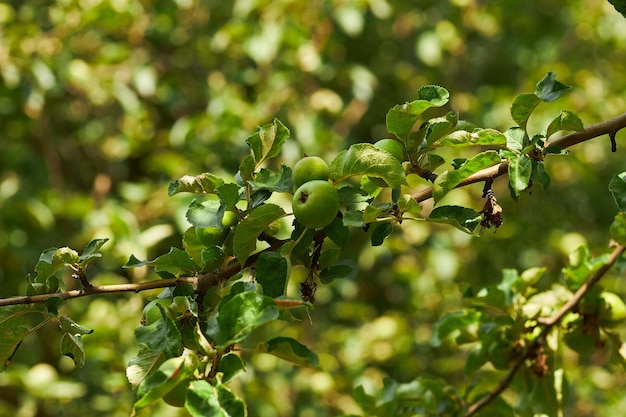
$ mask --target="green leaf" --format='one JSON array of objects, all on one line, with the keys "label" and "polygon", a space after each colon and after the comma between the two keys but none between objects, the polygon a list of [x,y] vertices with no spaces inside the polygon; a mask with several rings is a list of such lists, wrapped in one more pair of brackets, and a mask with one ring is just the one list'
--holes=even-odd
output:
[{"label": "green leaf", "polygon": [[359,143],[353,145],[348,149],[341,152],[330,164],[330,178],[337,183],[352,176],[368,175],[366,176],[381,178],[391,187],[398,187],[406,182],[403,168],[401,162],[389,153],[378,148],[371,144],[365,143]]},{"label": "green leaf", "polygon": [[609,190],[611,193],[617,206],[620,211],[626,211],[626,172],[622,172],[613,176],[609,183]]},{"label": "green leaf", "polygon": [[626,0],[608,0],[614,7],[615,9],[625,17],[626,17]]},{"label": "green leaf", "polygon": [[551,179],[549,175],[545,170],[545,166],[542,162],[532,161],[532,171],[531,178],[533,181],[533,183],[537,183],[541,185],[542,189],[547,189],[551,183]]},{"label": "green leaf", "polygon": [[211,173],[205,173],[195,176],[186,175],[170,183],[168,187],[168,197],[183,192],[187,192],[197,194],[204,194],[215,193],[218,187],[224,184],[223,179]]},{"label": "green leaf", "polygon": [[245,219],[241,222],[235,230],[233,243],[235,256],[237,257],[240,264],[244,265],[249,256],[256,248],[256,242],[260,234],[272,223],[285,215],[284,209],[274,204],[264,204],[253,209]]},{"label": "green leaf", "polygon": [[441,206],[434,209],[426,220],[430,222],[446,224],[451,225],[464,232],[470,234],[474,234],[474,230],[481,220],[481,215],[473,209],[459,206]]},{"label": "green leaf", "polygon": [[103,239],[95,239],[89,242],[85,248],[82,254],[79,258],[83,266],[87,264],[90,261],[95,258],[99,258],[103,255],[97,251],[110,239],[105,238]]},{"label": "green leaf", "polygon": [[193,381],[190,385],[190,389],[187,394],[187,399],[185,405],[186,410],[194,417],[204,417],[208,416],[215,417],[246,417],[247,413],[245,403],[228,389],[225,385],[218,384],[214,386],[203,380]]},{"label": "green leaf", "polygon": [[278,316],[279,311],[272,298],[258,294],[252,291],[247,291],[235,295],[231,298],[220,303],[217,313],[211,316],[207,324],[206,335],[217,343],[217,347],[222,349],[233,344],[241,342],[255,329],[270,321],[275,320]]},{"label": "green leaf", "polygon": [[232,353],[222,356],[222,357],[219,363],[218,370],[223,373],[221,383],[226,383],[232,380],[241,374],[245,372],[245,364],[242,358],[236,354]]},{"label": "green leaf", "polygon": [[324,227],[324,230],[328,237],[335,243],[340,246],[347,244],[350,236],[350,231],[348,227],[344,226],[342,219],[336,217],[331,223],[330,225]]},{"label": "green leaf", "polygon": [[611,237],[614,241],[621,245],[626,245],[626,212],[619,212],[615,217],[613,222],[610,227],[610,231]]},{"label": "green leaf", "polygon": [[478,331],[480,324],[480,313],[476,310],[463,310],[446,314],[437,321],[434,325],[433,331],[430,342],[433,347],[440,347],[444,341],[449,339],[459,344],[464,343],[469,343],[474,341],[479,338]]},{"label": "green leaf", "polygon": [[445,159],[436,154],[431,153],[427,153],[423,158],[420,165],[423,170],[433,171],[437,168],[445,163]]},{"label": "green leaf", "polygon": [[293,186],[291,168],[281,165],[281,172],[275,173],[266,169],[261,169],[257,174],[253,180],[249,180],[248,182],[251,186],[253,191],[264,189],[274,192],[278,192],[291,193],[293,190]]},{"label": "green leaf", "polygon": [[257,344],[257,351],[270,354],[297,365],[307,367],[314,367],[318,365],[318,356],[304,345],[289,337],[277,337],[265,342]]},{"label": "green leaf", "polygon": [[[33,304],[31,305],[22,305],[6,306],[0,307],[0,336],[0,371],[4,371],[8,365],[12,356],[25,338],[48,322],[52,318],[46,312],[45,306]],[[38,323],[33,326],[32,313],[38,314]]]},{"label": "green leaf", "polygon": [[234,207],[241,198],[240,193],[243,189],[243,188],[236,184],[232,183],[226,183],[216,188],[216,194],[218,195],[224,209],[233,211]]},{"label": "green leaf", "polygon": [[82,335],[91,334],[95,331],[92,329],[86,328],[77,324],[74,320],[62,314],[59,318],[59,324],[62,331],[68,333],[76,335]]},{"label": "green leaf", "polygon": [[381,246],[385,239],[393,233],[394,227],[391,222],[385,222],[383,223],[379,223],[374,225],[373,230],[371,236],[371,242],[372,246]]},{"label": "green leaf", "polygon": [[556,73],[550,71],[544,78],[537,83],[535,92],[534,94],[541,100],[546,102],[550,102],[554,101],[558,99],[571,90],[571,86],[567,86],[556,80]]},{"label": "green leaf", "polygon": [[494,129],[476,129],[471,132],[463,130],[453,132],[437,141],[434,145],[437,146],[459,147],[472,146],[497,146],[504,145],[508,142],[506,136],[500,132]]},{"label": "green leaf", "polygon": [[525,131],[521,128],[517,127],[513,127],[505,131],[504,134],[507,140],[506,146],[509,149],[520,152],[526,145],[526,140],[527,136]]},{"label": "green leaf", "polygon": [[537,107],[541,100],[536,94],[528,93],[524,93],[516,96],[514,99],[510,109],[512,119],[517,123],[519,127],[526,131],[527,122],[535,108]]},{"label": "green leaf", "polygon": [[572,112],[566,110],[562,110],[560,114],[556,118],[552,120],[547,129],[546,136],[547,140],[550,136],[559,131],[576,131],[578,132],[584,130],[584,126],[582,122],[578,116]]},{"label": "green leaf", "polygon": [[594,258],[591,257],[588,247],[586,245],[582,245],[569,254],[569,265],[565,268],[563,270],[568,288],[574,291],[578,289],[587,279],[590,275],[599,269],[608,262],[608,253]]},{"label": "green leaf", "polygon": [[259,127],[257,131],[246,139],[246,143],[250,146],[251,154],[255,163],[255,169],[263,162],[268,159],[276,157],[280,154],[284,143],[290,134],[289,129],[284,126],[278,119],[274,119],[273,122]]},{"label": "green leaf", "polygon": [[497,152],[493,151],[486,151],[476,155],[467,161],[458,169],[453,171],[446,171],[438,176],[434,183],[433,190],[433,196],[435,203],[441,200],[447,193],[453,189],[469,176],[485,168],[492,166],[501,162],[501,159]]},{"label": "green leaf", "polygon": [[135,331],[135,338],[137,343],[153,351],[162,352],[166,358],[177,356],[182,352],[182,341],[181,334],[176,324],[168,315],[162,305],[156,304],[161,313],[161,318],[149,325],[138,327]]},{"label": "green leaf", "polygon": [[196,227],[204,228],[213,227],[222,228],[222,224],[224,208],[219,200],[209,200],[202,202],[200,202],[194,199],[190,204],[186,213],[186,217],[190,224]]},{"label": "green leaf", "polygon": [[142,410],[161,398],[180,384],[191,378],[200,364],[196,356],[192,354],[185,354],[184,356],[172,358],[164,362],[153,372],[144,379],[138,389],[138,399],[134,405],[133,415],[138,415]]},{"label": "green leaf", "polygon": [[353,268],[347,265],[331,265],[321,270],[319,275],[320,281],[324,284],[329,284],[335,280],[347,277],[347,276],[353,272]]},{"label": "green leaf", "polygon": [[85,358],[85,354],[83,346],[82,335],[78,334],[64,333],[61,339],[60,345],[61,355],[67,356],[73,360],[75,365],[80,368],[84,367]]},{"label": "green leaf", "polygon": [[284,295],[288,278],[289,266],[287,260],[279,254],[275,252],[265,252],[260,255],[256,265],[256,280],[262,286],[264,295],[274,298]]},{"label": "green leaf", "polygon": [[518,154],[510,153],[506,156],[509,161],[509,181],[510,185],[514,191],[516,196],[518,196],[528,188],[529,183],[532,173],[533,165],[532,160],[527,154]]},{"label": "green leaf", "polygon": [[394,134],[400,139],[405,139],[407,135],[421,114],[426,110],[432,107],[439,107],[444,105],[448,102],[449,96],[448,91],[441,87],[437,86],[425,86],[419,89],[418,94],[419,99],[412,102],[394,106],[387,114],[386,119],[386,125],[389,132]]},{"label": "green leaf", "polygon": [[399,212],[403,215],[406,213],[410,214],[414,216],[420,216],[422,209],[421,205],[409,194],[402,194],[398,200],[397,205]]},{"label": "green leaf", "polygon": [[434,118],[429,120],[427,130],[425,136],[426,141],[427,145],[430,145],[437,141],[441,138],[448,134],[453,129],[454,129],[458,122],[458,113],[454,112],[448,112],[445,117]]},{"label": "green leaf", "polygon": [[193,259],[184,251],[173,247],[168,253],[160,256],[154,260],[150,261],[146,260],[142,261],[131,255],[130,259],[122,268],[134,268],[144,266],[150,266],[154,267],[156,272],[166,272],[175,276],[180,276],[186,274],[193,274],[196,269],[196,265]]}]

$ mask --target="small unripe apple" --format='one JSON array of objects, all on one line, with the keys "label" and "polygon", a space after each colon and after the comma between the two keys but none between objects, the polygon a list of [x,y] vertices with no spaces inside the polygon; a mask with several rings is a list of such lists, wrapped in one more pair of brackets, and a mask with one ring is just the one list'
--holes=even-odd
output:
[{"label": "small unripe apple", "polygon": [[626,305],[620,296],[614,293],[605,291],[600,294],[601,304],[600,310],[598,316],[600,321],[600,325],[607,328],[614,328],[619,326],[626,321]]},{"label": "small unripe apple", "polygon": [[309,228],[319,228],[329,225],[335,218],[339,209],[339,195],[337,190],[329,181],[316,180],[303,183],[296,191],[292,200],[292,205],[293,213],[299,223]]},{"label": "small unripe apple", "polygon": [[237,214],[231,211],[225,211],[222,222],[223,227],[221,229],[217,227],[196,228],[196,234],[198,238],[206,247],[219,246],[223,244],[227,236],[230,231],[230,227],[236,225],[239,220]]},{"label": "small unripe apple", "polygon": [[315,156],[307,156],[297,162],[294,166],[292,172],[292,178],[294,189],[296,189],[306,182],[317,180],[323,180],[325,181],[329,179],[329,166],[322,158]]}]

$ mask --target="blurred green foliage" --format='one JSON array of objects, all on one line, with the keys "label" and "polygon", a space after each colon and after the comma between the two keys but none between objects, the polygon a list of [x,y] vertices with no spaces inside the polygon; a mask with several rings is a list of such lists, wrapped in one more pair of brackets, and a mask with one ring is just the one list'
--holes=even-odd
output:
[{"label": "blurred green foliage", "polygon": [[[526,2],[338,0],[291,1],[215,0],[64,0],[53,2],[26,0],[0,3],[0,296],[20,294],[42,250],[54,246],[82,247],[93,238],[111,238],[103,248],[105,256],[87,270],[99,285],[155,278],[149,271],[120,269],[131,253],[148,260],[180,243],[188,197],[167,198],[166,184],[176,177],[208,171],[231,178],[248,149],[244,140],[259,125],[278,117],[291,129],[293,138],[286,146],[285,161],[291,164],[305,153],[329,158],[351,143],[386,138],[385,115],[391,105],[413,99],[419,86],[436,83],[451,91],[451,108],[470,122],[503,130],[512,125],[508,106],[516,93],[529,90],[549,70],[575,89],[569,96],[532,117],[530,125],[539,129],[563,107],[576,112],[587,125],[622,113],[626,103],[626,21],[608,2],[599,0]],[[405,223],[382,247],[364,249],[362,234],[353,234],[348,257],[359,273],[318,290],[316,308],[298,324],[282,324],[281,333],[302,340],[320,356],[320,369],[297,369],[268,355],[244,357],[252,365],[234,387],[247,401],[252,416],[328,416],[359,411],[349,394],[358,385],[378,391],[386,375],[403,382],[422,375],[463,381],[464,355],[451,347],[434,347],[429,343],[435,318],[458,308],[464,287],[500,280],[500,268],[548,267],[544,287],[558,280],[564,257],[581,242],[603,249],[615,210],[606,186],[610,177],[623,168],[623,158],[610,154],[608,140],[601,139],[573,148],[570,156],[547,162],[553,186],[514,203],[508,196],[504,182],[495,184],[506,222],[496,233],[473,238],[447,228]],[[86,366],[78,370],[68,358],[59,359],[56,332],[46,328],[27,339],[7,372],[0,374],[0,415],[127,415],[133,400],[124,372],[128,361],[137,351],[132,339],[144,301],[155,293],[74,300],[66,305],[70,315],[95,333],[85,337]],[[610,415],[623,408],[624,374],[603,366],[602,358],[569,356],[565,366],[577,392],[565,414],[573,416]],[[480,186],[453,191],[454,197],[480,208]],[[178,415],[165,404],[151,415]],[[619,293],[615,277],[608,277],[606,286]],[[583,380],[578,363],[592,364]],[[498,374],[486,374],[485,383],[497,381]]]}]

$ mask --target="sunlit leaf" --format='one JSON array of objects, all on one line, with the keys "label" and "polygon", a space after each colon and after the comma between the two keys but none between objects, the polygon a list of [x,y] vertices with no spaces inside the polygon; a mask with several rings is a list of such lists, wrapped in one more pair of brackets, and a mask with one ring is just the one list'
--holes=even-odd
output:
[{"label": "sunlit leaf", "polygon": [[506,156],[509,162],[509,184],[514,191],[516,196],[518,196],[528,188],[533,166],[531,158],[525,154],[516,154],[511,152],[506,154]]},{"label": "sunlit leaf", "polygon": [[358,176],[365,175],[382,179],[392,187],[397,187],[405,183],[404,171],[400,162],[391,154],[376,147],[371,144],[363,143],[359,143],[353,145],[348,149],[341,152],[330,164],[330,178],[337,182],[341,181],[353,176]]},{"label": "sunlit leaf", "polygon": [[470,159],[469,159],[458,169],[451,171],[446,171],[439,175],[435,181],[433,188],[433,197],[436,202],[440,201],[446,194],[457,186],[465,179],[475,173],[483,169],[494,165],[501,162],[501,159],[497,152],[493,151],[486,151],[476,155]]},{"label": "sunlit leaf", "polygon": [[610,227],[610,233],[613,240],[621,245],[626,245],[626,212],[619,212],[615,217]]},{"label": "sunlit leaf", "polygon": [[507,142],[505,135],[494,129],[477,129],[471,132],[463,130],[453,132],[437,141],[434,145],[439,146],[459,147],[472,146],[498,146],[505,145]]},{"label": "sunlit leaf", "polygon": [[577,115],[570,111],[562,110],[560,114],[554,119],[550,123],[547,129],[546,138],[548,138],[558,131],[580,131],[584,130],[583,123]]},{"label": "sunlit leaf", "polygon": [[235,231],[234,238],[234,252],[240,264],[244,265],[249,256],[256,248],[257,239],[264,230],[272,223],[285,215],[284,209],[274,204],[264,204],[255,208],[238,226]]},{"label": "sunlit leaf", "polygon": [[196,269],[196,265],[193,259],[184,251],[177,248],[171,248],[167,254],[162,255],[151,261],[147,260],[142,261],[137,259],[133,254],[123,268],[134,268],[144,266],[150,266],[154,267],[156,272],[166,272],[175,276],[179,276],[185,274],[190,274],[194,273]]},{"label": "sunlit leaf", "polygon": [[256,175],[254,179],[248,181],[254,191],[261,189],[265,189],[274,192],[284,192],[289,193],[293,191],[293,184],[291,176],[291,169],[282,164],[280,172],[276,173],[266,169],[261,169]]},{"label": "sunlit leaf", "polygon": [[263,162],[268,159],[276,157],[281,153],[282,147],[285,141],[290,135],[289,129],[283,125],[283,123],[277,119],[274,119],[274,121],[259,127],[257,131],[246,139],[246,142],[249,146],[251,150],[251,154],[257,167]]},{"label": "sunlit leaf", "polygon": [[448,91],[441,87],[437,86],[423,86],[418,92],[419,99],[411,102],[395,106],[387,113],[386,120],[386,125],[389,132],[394,134],[400,139],[404,139],[420,116],[424,111],[432,107],[438,107],[442,106],[448,102],[449,96]]},{"label": "sunlit leaf", "polygon": [[106,238],[103,239],[95,239],[89,242],[82,253],[79,258],[82,265],[86,264],[90,261],[95,258],[99,258],[103,255],[97,251],[110,239]]},{"label": "sunlit leaf", "polygon": [[171,196],[183,192],[187,192],[197,194],[202,194],[215,193],[217,187],[224,184],[224,180],[214,174],[208,173],[204,173],[196,176],[192,176],[186,175],[170,183],[168,187],[168,195]]},{"label": "sunlit leaf", "polygon": [[519,127],[526,131],[526,126],[531,114],[541,101],[539,97],[535,94],[529,93],[524,93],[516,96],[514,99],[510,109],[512,119],[517,123]]},{"label": "sunlit leaf", "polygon": [[214,386],[203,380],[191,382],[185,406],[186,410],[194,417],[204,417],[208,416],[217,417],[246,417],[247,413],[245,403],[239,398],[226,386],[219,383]]}]

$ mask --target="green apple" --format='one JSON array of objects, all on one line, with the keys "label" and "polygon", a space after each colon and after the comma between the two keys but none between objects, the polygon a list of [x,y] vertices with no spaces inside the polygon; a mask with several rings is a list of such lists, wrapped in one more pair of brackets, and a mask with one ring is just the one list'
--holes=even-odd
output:
[{"label": "green apple", "polygon": [[[400,162],[404,161],[404,150],[402,145],[398,141],[391,139],[382,139],[373,144],[374,146],[389,153],[396,158]],[[371,182],[379,187],[390,187],[383,179],[375,177],[369,176],[368,178]]]},{"label": "green apple", "polygon": [[230,231],[230,227],[236,225],[240,219],[237,214],[231,211],[225,211],[222,222],[223,228],[214,227],[200,228],[196,227],[196,234],[201,243],[207,247],[215,246],[219,246],[223,244]]},{"label": "green apple", "polygon": [[614,328],[619,326],[626,321],[626,305],[622,299],[617,294],[605,291],[600,294],[601,304],[599,315],[600,325],[607,328]]},{"label": "green apple", "polygon": [[161,312],[157,304],[159,304],[167,309],[171,304],[172,300],[168,298],[160,298],[150,301],[144,308],[142,314],[142,323],[147,326],[157,321],[162,317]]},{"label": "green apple", "polygon": [[294,166],[292,172],[292,177],[294,189],[296,189],[307,182],[315,180],[329,180],[329,166],[322,158],[315,156],[307,156],[297,162]]},{"label": "green apple", "polygon": [[314,180],[302,184],[296,191],[292,200],[292,205],[293,213],[298,222],[307,227],[312,228],[319,228],[329,225],[335,218],[339,209],[339,195],[337,190],[330,182],[321,180]]}]

